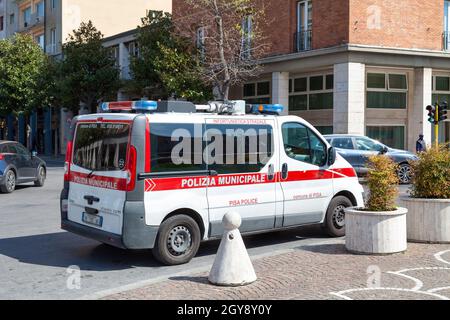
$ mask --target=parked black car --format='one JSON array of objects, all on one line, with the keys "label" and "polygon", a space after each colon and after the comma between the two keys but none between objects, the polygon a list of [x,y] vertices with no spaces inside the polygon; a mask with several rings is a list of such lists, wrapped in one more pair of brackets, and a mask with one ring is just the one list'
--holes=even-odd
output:
[{"label": "parked black car", "polygon": [[31,153],[20,143],[12,141],[4,141],[0,140],[0,191],[4,193],[9,193],[13,192],[18,184],[33,182],[36,187],[43,187],[46,177],[46,162],[36,156],[36,153]]},{"label": "parked black car", "polygon": [[326,140],[334,147],[336,148],[337,152],[341,155],[352,165],[359,176],[365,176],[367,173],[366,163],[369,156],[379,154],[386,154],[398,164],[398,176],[401,184],[409,184],[411,181],[411,167],[408,161],[417,160],[417,156],[410,152],[402,150],[390,148],[379,142],[365,136],[353,135],[336,134],[332,135],[325,135]]}]

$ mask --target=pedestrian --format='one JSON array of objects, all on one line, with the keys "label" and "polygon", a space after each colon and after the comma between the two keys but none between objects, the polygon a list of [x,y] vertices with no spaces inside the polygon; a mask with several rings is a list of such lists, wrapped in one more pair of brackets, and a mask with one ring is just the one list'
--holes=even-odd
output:
[{"label": "pedestrian", "polygon": [[424,140],[424,135],[420,133],[419,138],[416,143],[416,152],[418,153],[427,151],[426,150],[426,142]]}]

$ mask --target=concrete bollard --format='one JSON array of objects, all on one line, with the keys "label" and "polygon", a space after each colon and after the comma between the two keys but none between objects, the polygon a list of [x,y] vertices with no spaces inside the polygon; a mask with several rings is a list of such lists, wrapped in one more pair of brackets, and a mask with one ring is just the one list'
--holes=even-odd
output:
[{"label": "concrete bollard", "polygon": [[221,286],[242,286],[247,285],[257,280],[257,277],[243,241],[242,237],[238,229],[242,223],[240,215],[236,212],[230,212],[223,216],[222,222],[225,229],[215,260],[209,275],[209,281],[213,284]]}]

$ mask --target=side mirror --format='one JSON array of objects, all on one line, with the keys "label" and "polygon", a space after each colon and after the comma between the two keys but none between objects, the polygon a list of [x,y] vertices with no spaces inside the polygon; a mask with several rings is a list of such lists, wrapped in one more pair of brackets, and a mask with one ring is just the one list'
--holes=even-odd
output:
[{"label": "side mirror", "polygon": [[35,157],[39,154],[35,151],[32,151],[31,154],[32,157]]},{"label": "side mirror", "polygon": [[387,147],[385,145],[382,150],[380,152],[381,155],[385,154],[389,151]]},{"label": "side mirror", "polygon": [[328,164],[329,166],[333,165],[336,161],[337,155],[336,149],[334,147],[330,147],[328,150]]}]

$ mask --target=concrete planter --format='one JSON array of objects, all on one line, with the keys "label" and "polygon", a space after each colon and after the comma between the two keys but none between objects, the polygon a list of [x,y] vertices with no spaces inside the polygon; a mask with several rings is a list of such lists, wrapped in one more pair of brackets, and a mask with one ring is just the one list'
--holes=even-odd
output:
[{"label": "concrete planter", "polygon": [[347,250],[353,253],[362,254],[391,254],[406,251],[407,247],[406,226],[406,217],[407,209],[403,208],[399,208],[395,211],[385,212],[362,211],[358,208],[345,208],[346,233],[345,240]]},{"label": "concrete planter", "polygon": [[421,199],[404,196],[399,199],[400,205],[405,207],[408,209],[407,220],[407,237],[409,241],[417,242],[436,243],[450,243],[450,199]]}]

